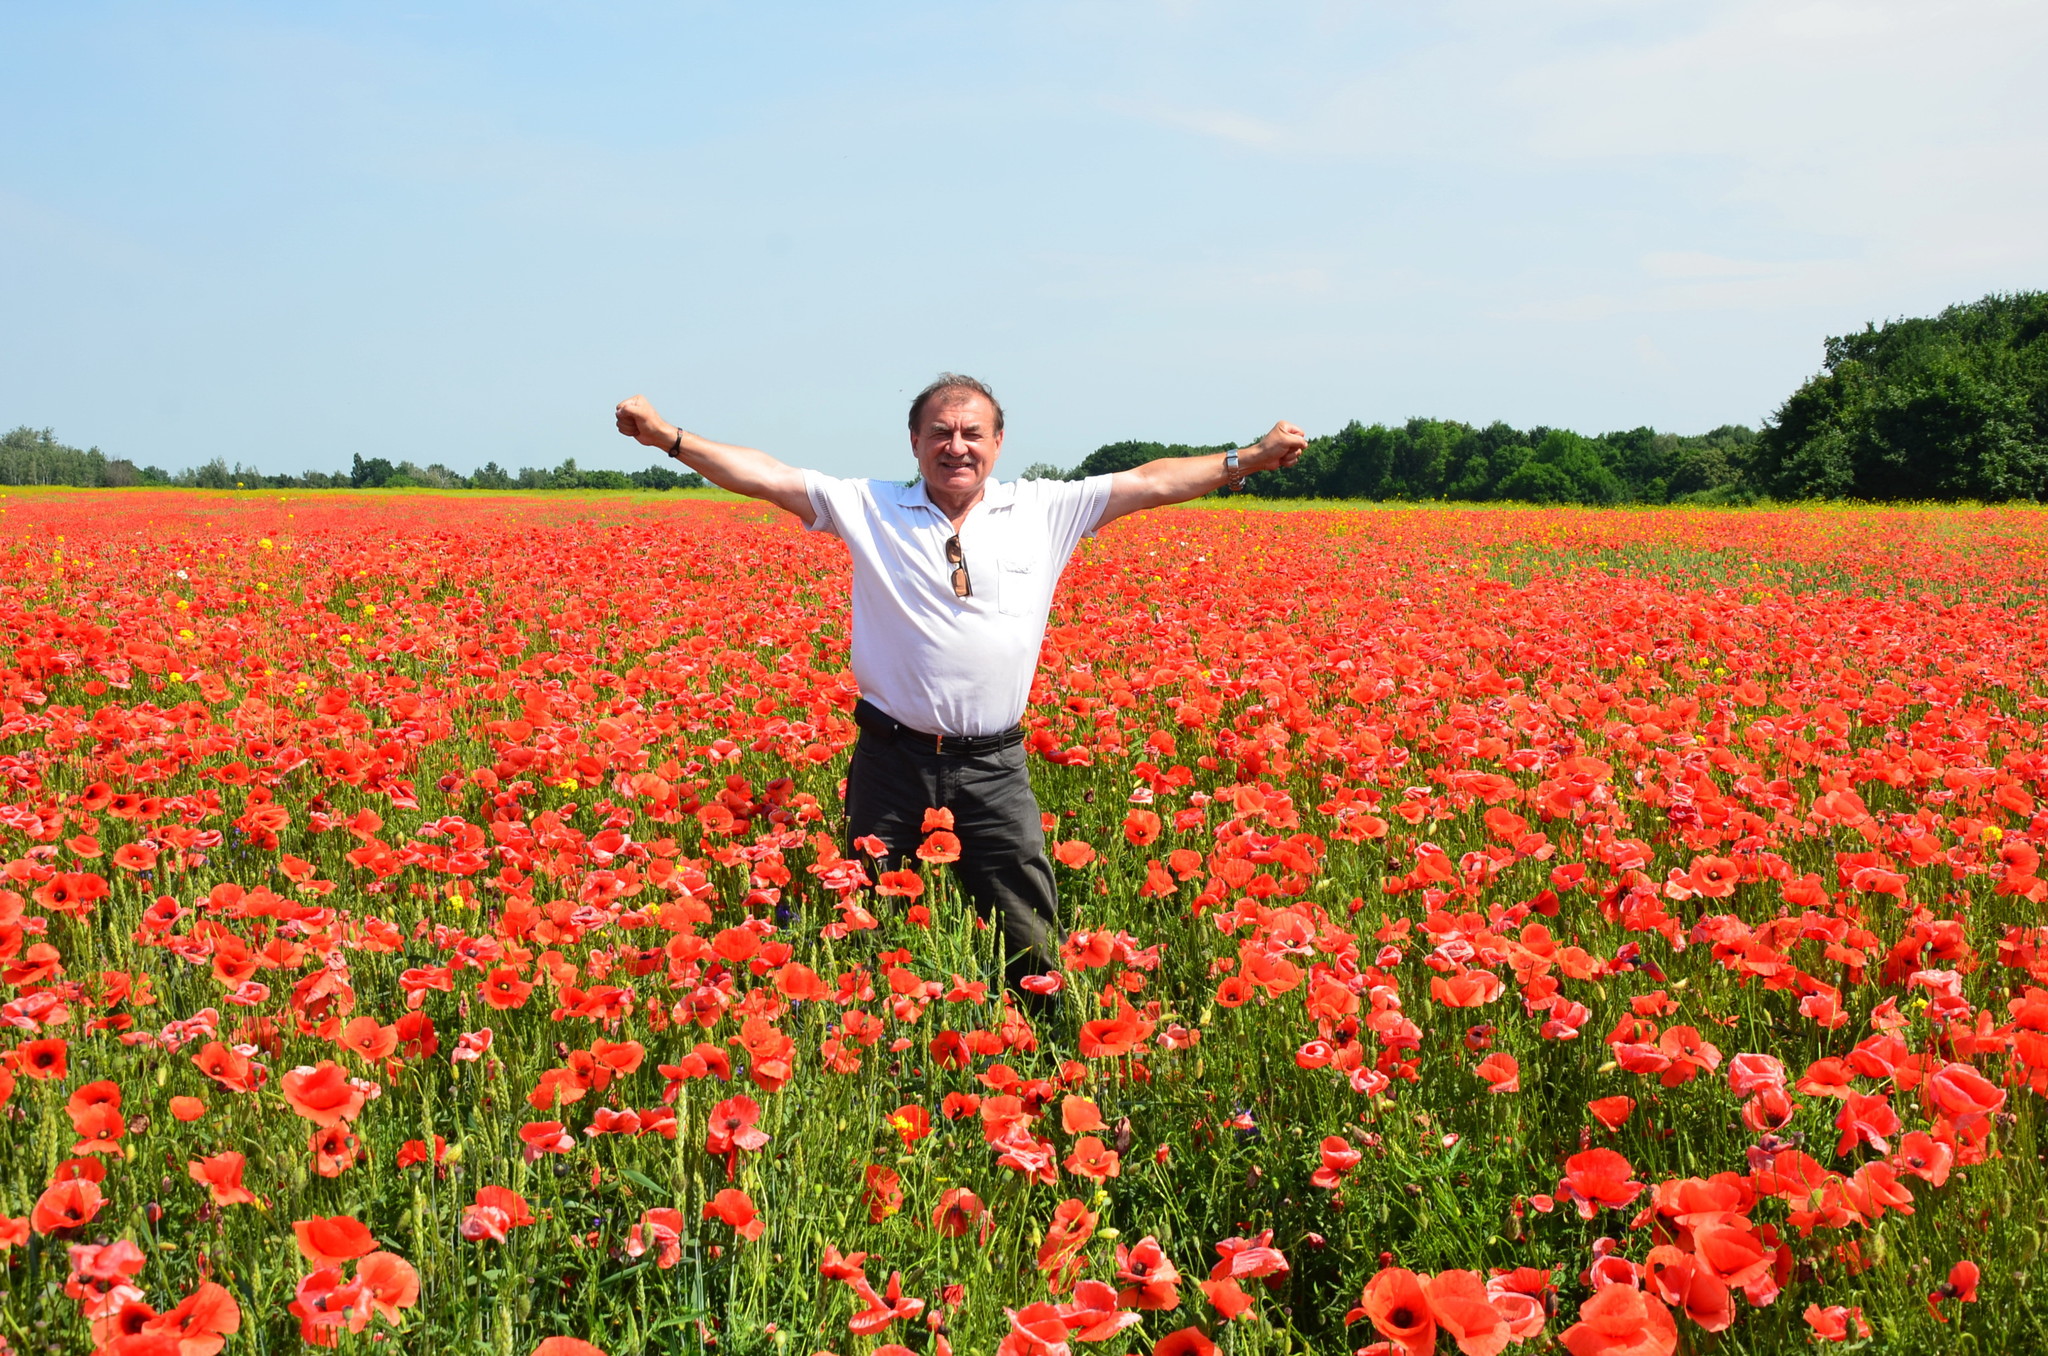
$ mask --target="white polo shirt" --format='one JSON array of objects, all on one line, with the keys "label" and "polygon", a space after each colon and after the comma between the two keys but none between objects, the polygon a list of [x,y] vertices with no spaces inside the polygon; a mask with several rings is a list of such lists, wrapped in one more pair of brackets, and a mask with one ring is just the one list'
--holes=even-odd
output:
[{"label": "white polo shirt", "polygon": [[982,499],[969,511],[959,533],[972,596],[956,598],[944,546],[955,530],[918,483],[841,479],[806,469],[804,478],[814,514],[813,530],[832,532],[848,545],[853,564],[851,666],[864,698],[908,727],[933,734],[972,736],[1002,733],[1018,724],[1026,708],[1057,578],[1082,537],[1093,533],[1108,502],[1111,477],[1102,474],[1079,481],[986,482]]}]

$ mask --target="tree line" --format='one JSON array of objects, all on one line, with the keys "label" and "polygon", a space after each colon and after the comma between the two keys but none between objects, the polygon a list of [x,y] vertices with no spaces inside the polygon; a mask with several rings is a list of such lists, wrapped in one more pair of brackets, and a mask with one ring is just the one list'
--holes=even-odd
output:
[{"label": "tree line", "polygon": [[[1295,466],[1261,473],[1252,486],[1260,497],[1392,500],[1509,501],[1609,504],[1636,502],[1744,503],[1756,497],[1742,484],[1739,467],[1758,434],[1735,424],[1690,437],[1644,428],[1590,437],[1562,429],[1518,430],[1500,421],[1482,428],[1454,421],[1418,418],[1397,426],[1353,422],[1337,433],[1313,438]],[[1155,458],[1219,452],[1238,444],[1195,446],[1122,441],[1099,448],[1065,476],[1072,479],[1129,469]]]},{"label": "tree line", "polygon": [[53,430],[20,427],[0,436],[0,484],[93,487],[172,487],[218,489],[310,489],[395,488],[556,490],[563,489],[635,489],[664,491],[681,488],[702,488],[706,483],[700,476],[655,465],[630,472],[579,468],[571,457],[553,469],[524,467],[513,473],[491,461],[469,476],[437,462],[422,466],[411,461],[356,455],[348,473],[266,474],[259,469],[218,458],[173,474],[155,466],[137,467],[132,461],[106,458],[96,446],[82,451],[57,442]]},{"label": "tree line", "polygon": [[[1759,429],[1730,424],[1693,436],[1643,428],[1588,436],[1570,430],[1417,418],[1398,425],[1353,423],[1313,440],[1296,467],[1261,474],[1252,485],[1261,497],[1574,503],[1745,503],[1765,499],[2041,501],[2048,498],[2048,291],[1990,295],[1928,317],[1867,324],[1862,332],[1826,339],[1822,371],[1805,381]],[[0,484],[236,488],[666,489],[702,486],[701,477],[655,465],[631,472],[579,469],[572,457],[553,469],[486,466],[467,476],[444,465],[357,455],[347,474],[273,475],[219,459],[176,473],[59,444],[51,430],[23,427],[0,437]],[[1190,445],[1127,440],[1101,446],[1068,471],[1041,462],[1025,469],[1024,478],[1077,478],[1122,470],[1159,458],[1221,451],[1236,444]]]}]

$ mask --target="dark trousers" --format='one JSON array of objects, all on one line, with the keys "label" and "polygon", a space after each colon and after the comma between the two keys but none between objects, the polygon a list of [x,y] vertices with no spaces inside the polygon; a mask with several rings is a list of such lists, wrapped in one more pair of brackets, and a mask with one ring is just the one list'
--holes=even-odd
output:
[{"label": "dark trousers", "polygon": [[972,757],[937,753],[914,738],[898,738],[863,729],[848,772],[846,799],[850,838],[875,835],[890,851],[880,870],[915,864],[914,852],[924,840],[922,825],[926,808],[951,809],[962,852],[952,871],[979,915],[999,923],[1008,956],[1006,979],[1013,989],[1021,977],[1047,972],[1058,965],[1057,891],[1045,847],[1041,813],[1030,784],[1026,753],[1022,744]]}]

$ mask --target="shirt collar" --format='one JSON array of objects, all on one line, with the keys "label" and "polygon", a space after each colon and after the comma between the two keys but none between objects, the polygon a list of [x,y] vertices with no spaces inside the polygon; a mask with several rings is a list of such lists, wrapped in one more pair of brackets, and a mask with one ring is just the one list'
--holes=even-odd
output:
[{"label": "shirt collar", "polygon": [[[992,476],[984,485],[983,497],[978,507],[999,509],[1012,507],[1016,501],[1017,489],[1016,482],[1000,482]],[[930,499],[922,479],[914,483],[896,487],[898,502],[907,507],[925,506],[941,516],[945,516]]]}]

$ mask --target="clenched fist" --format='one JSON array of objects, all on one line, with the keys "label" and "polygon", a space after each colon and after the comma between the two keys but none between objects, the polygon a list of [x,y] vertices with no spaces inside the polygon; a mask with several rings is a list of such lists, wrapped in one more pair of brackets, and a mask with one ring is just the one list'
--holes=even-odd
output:
[{"label": "clenched fist", "polygon": [[1298,461],[1308,442],[1307,434],[1297,426],[1285,421],[1280,421],[1260,439],[1255,452],[1242,463],[1245,470],[1267,470],[1290,466]]},{"label": "clenched fist", "polygon": [[674,445],[677,429],[664,421],[645,396],[637,394],[620,402],[615,409],[617,431],[643,444],[667,451]]}]

